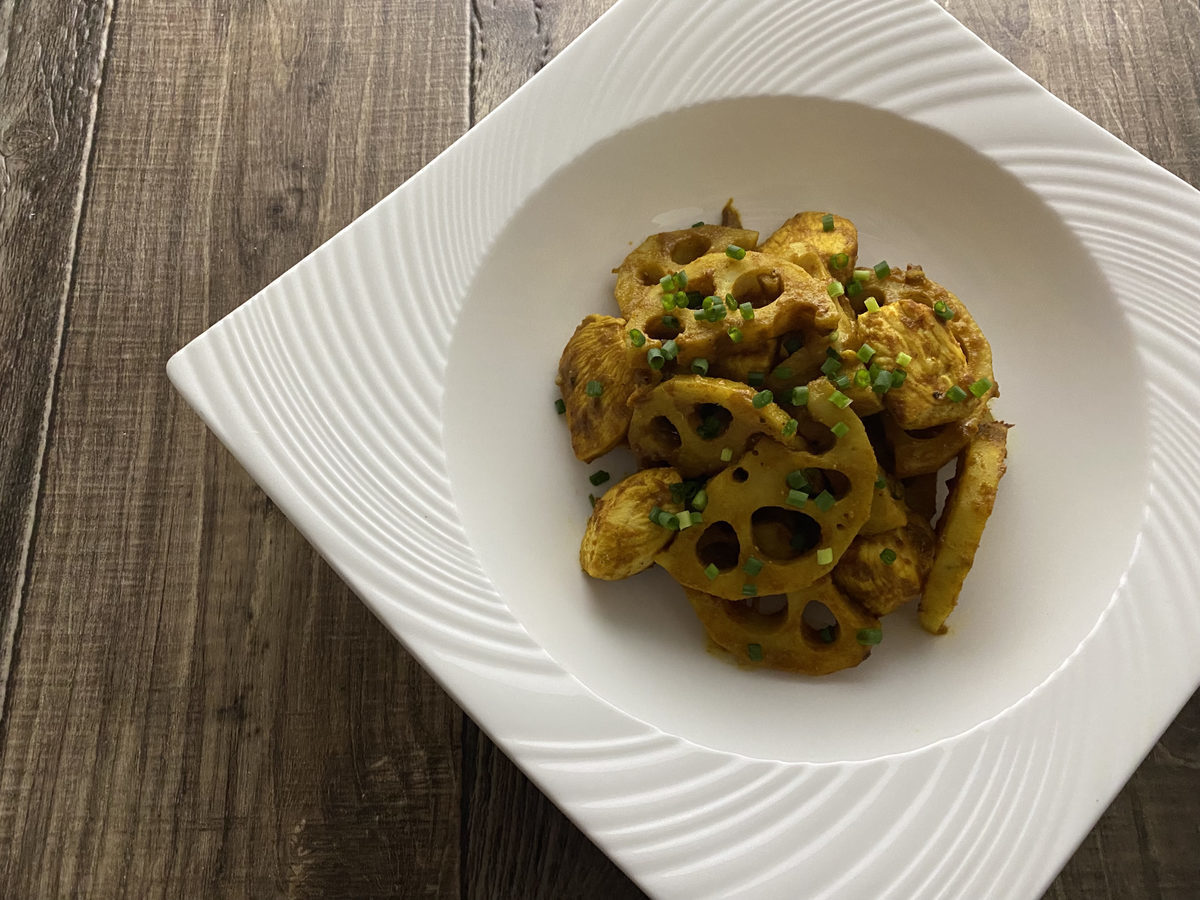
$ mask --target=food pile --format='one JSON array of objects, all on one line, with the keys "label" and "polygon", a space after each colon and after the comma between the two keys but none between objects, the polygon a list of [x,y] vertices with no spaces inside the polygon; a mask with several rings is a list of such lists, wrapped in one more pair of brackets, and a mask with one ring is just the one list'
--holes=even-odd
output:
[{"label": "food pile", "polygon": [[[718,224],[650,235],[616,269],[615,299],[621,316],[588,315],[561,354],[558,381],[574,454],[587,463],[626,443],[641,467],[597,498],[579,550],[583,571],[601,580],[623,579],[658,563],[678,581],[712,641],[741,663],[819,676],[859,664],[882,639],[881,619],[919,597],[919,621],[928,632],[942,634],[972,563],[1005,466],[1007,425],[993,420],[988,405],[997,392],[989,343],[960,299],[917,267],[858,266],[858,234],[853,222],[828,212],[802,212],[792,217],[761,244],[729,203]],[[956,459],[946,502],[937,510],[938,471]],[[593,485],[608,479],[602,470],[592,475]]]}]

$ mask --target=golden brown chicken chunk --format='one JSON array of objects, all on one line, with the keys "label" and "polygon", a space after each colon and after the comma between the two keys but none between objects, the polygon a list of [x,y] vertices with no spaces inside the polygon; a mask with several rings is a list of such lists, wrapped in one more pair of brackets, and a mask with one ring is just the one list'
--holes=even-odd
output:
[{"label": "golden brown chicken chunk", "polygon": [[597,500],[587,524],[580,550],[580,562],[584,571],[593,577],[605,580],[619,580],[641,572],[652,564],[656,555],[667,547],[676,533],[649,519],[649,512],[656,506],[670,513],[677,513],[683,508],[672,496],[671,485],[681,483],[680,475],[672,468],[654,468],[637,471],[614,485]]},{"label": "golden brown chicken chunk", "polygon": [[888,614],[920,595],[933,563],[934,535],[929,525],[915,514],[905,526],[890,531],[869,535],[860,534],[851,545],[833,572],[833,579],[839,588],[873,614],[881,616]]},{"label": "golden brown chicken chunk", "polygon": [[608,316],[588,315],[568,342],[560,359],[557,380],[564,402],[573,451],[580,460],[589,462],[610,451],[625,440],[631,415],[629,400],[635,389],[648,379],[628,365],[624,320]]}]

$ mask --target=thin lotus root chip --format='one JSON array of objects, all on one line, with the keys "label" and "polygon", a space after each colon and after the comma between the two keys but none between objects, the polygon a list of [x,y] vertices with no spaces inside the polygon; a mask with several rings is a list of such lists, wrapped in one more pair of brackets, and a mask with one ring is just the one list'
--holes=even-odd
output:
[{"label": "thin lotus root chip", "polygon": [[827,577],[808,587],[787,593],[783,607],[777,611],[763,612],[757,602],[730,601],[698,590],[687,589],[685,593],[711,641],[731,654],[742,664],[816,676],[828,674],[858,665],[869,655],[880,629],[879,620],[843,594]]},{"label": "thin lotus root chip", "polygon": [[829,386],[815,386],[807,408],[816,424],[843,432],[827,449],[794,450],[768,437],[759,440],[707,482],[702,524],[683,530],[656,560],[682,585],[731,600],[754,594],[765,595],[799,590],[830,572],[869,516],[873,499],[877,461],[859,418],[829,401]]}]

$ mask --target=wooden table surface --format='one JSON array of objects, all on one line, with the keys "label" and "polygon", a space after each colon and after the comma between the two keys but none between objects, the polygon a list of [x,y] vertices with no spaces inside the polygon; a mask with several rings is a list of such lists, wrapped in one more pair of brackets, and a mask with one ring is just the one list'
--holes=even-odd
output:
[{"label": "wooden table surface", "polygon": [[[610,0],[5,0],[0,3],[0,419],[0,898],[626,898],[642,894],[531,786],[362,607],[173,392],[163,375],[167,357],[381,198],[497,105],[611,4]],[[1200,6],[1192,0],[943,0],[949,11],[1046,87],[1191,184],[1200,186]],[[1200,696],[1194,696],[1090,834],[1046,896],[1058,898],[1193,898],[1200,895]]]}]

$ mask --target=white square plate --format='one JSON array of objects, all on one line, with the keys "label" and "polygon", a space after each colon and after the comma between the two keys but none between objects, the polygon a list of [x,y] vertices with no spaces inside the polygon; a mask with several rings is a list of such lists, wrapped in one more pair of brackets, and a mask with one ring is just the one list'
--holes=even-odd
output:
[{"label": "white square plate", "polygon": [[[422,172],[171,360],[169,376],[216,434],[362,599],[531,778],[649,893],[661,897],[1036,897],[1200,681],[1200,568],[1189,541],[1199,530],[1200,389],[1195,381],[1200,315],[1195,282],[1167,278],[1200,260],[1200,194],[1053,98],[930,1],[621,0],[547,68]],[[613,310],[611,270],[643,235],[712,218],[731,195],[749,226],[767,233],[798,209],[834,209],[857,223],[865,257],[917,263],[963,297],[991,340],[1011,433],[1009,474],[949,636],[933,640],[903,619],[863,667],[816,681],[738,670],[712,657],[681,593],[656,572],[619,584],[594,584],[579,572],[576,556],[590,489],[552,406],[554,368],[562,346],[583,314]]]}]

